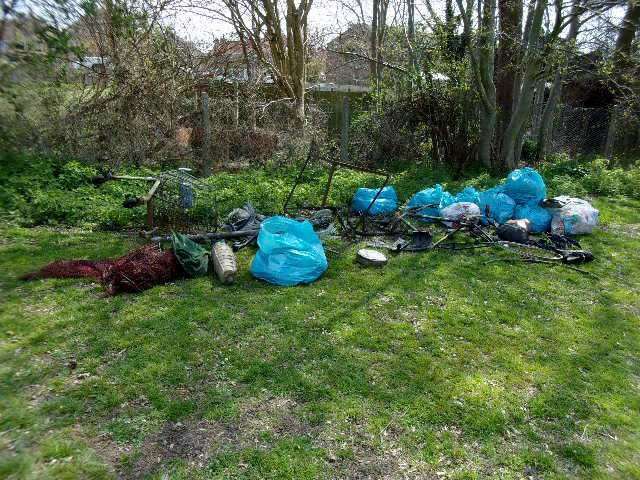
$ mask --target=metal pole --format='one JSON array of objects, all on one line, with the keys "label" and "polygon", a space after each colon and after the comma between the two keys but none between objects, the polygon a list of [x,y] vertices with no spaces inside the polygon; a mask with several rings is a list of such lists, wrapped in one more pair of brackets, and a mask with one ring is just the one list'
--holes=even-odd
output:
[{"label": "metal pole", "polygon": [[[198,242],[213,241],[246,237],[247,236],[259,234],[259,229],[253,229],[251,230],[244,230],[229,232],[213,232],[198,234],[185,235],[192,240]],[[171,241],[171,235],[163,235],[151,237],[150,241],[152,242]]]},{"label": "metal pole", "polygon": [[308,154],[300,170],[283,206],[283,213],[287,213],[289,204],[299,183],[301,182],[304,172],[311,161],[317,154],[317,144],[314,138],[311,142]]},{"label": "metal pole", "polygon": [[342,162],[348,162],[349,153],[348,149],[349,145],[349,133],[350,111],[349,98],[346,94],[343,98],[342,120],[341,131],[341,147],[340,156]]}]

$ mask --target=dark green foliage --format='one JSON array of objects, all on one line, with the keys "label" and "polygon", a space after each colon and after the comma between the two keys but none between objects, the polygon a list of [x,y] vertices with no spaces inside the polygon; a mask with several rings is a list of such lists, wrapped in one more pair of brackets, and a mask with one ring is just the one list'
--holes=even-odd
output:
[{"label": "dark green foliage", "polygon": [[98,172],[93,168],[58,157],[48,157],[32,154],[2,153],[0,157],[0,216],[19,225],[51,225],[62,224],[71,226],[92,225],[105,230],[119,229],[137,223],[143,214],[143,208],[129,210],[122,208],[122,202],[134,192],[134,196],[142,194],[146,185],[141,185],[110,182],[97,189],[90,183],[91,177]]},{"label": "dark green foliage", "polygon": [[[14,224],[26,226],[43,225],[81,226],[105,230],[115,230],[140,227],[144,224],[145,207],[122,208],[122,202],[127,198],[144,194],[149,187],[147,182],[112,181],[96,188],[90,183],[91,177],[97,173],[96,169],[78,162],[57,157],[7,153],[0,157],[0,216]],[[592,194],[640,198],[640,166],[611,167],[605,159],[585,160],[574,160],[561,156],[548,158],[539,168],[549,188],[549,195],[563,194],[581,196]],[[235,208],[250,200],[260,212],[267,214],[281,213],[284,202],[298,173],[296,168],[279,166],[260,168],[238,173],[220,172],[207,179],[207,183],[212,186],[218,212],[222,217]],[[413,193],[439,182],[454,193],[466,185],[486,190],[502,180],[480,171],[470,172],[465,180],[455,180],[450,168],[434,167],[426,163],[415,163],[394,174],[391,183],[396,187],[401,202],[408,200]],[[340,169],[335,174],[329,201],[335,205],[347,205],[358,187],[377,187],[384,180],[378,176]],[[292,205],[317,205],[321,200],[327,178],[327,169],[314,166],[307,171],[293,199]],[[155,173],[147,169],[131,169],[121,173],[144,175]],[[208,202],[200,202],[198,208],[207,208]]]}]

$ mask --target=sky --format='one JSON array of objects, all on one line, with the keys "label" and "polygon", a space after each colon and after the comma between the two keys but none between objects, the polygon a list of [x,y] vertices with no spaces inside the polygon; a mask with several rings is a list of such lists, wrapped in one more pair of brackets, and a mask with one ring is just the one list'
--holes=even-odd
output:
[{"label": "sky", "polygon": [[[233,29],[223,21],[211,19],[193,12],[180,11],[173,14],[168,21],[176,30],[178,34],[184,38],[200,43],[209,43],[214,36],[233,35]],[[315,0],[309,15],[309,24],[312,30],[317,30],[328,40],[345,30],[348,24],[358,22],[358,17],[347,9],[342,7],[340,0]],[[362,0],[363,8],[368,15],[372,9],[371,0]],[[444,0],[434,0],[434,6]]]},{"label": "sky", "polygon": [[[202,45],[211,44],[213,39],[225,35],[233,35],[233,29],[229,24],[221,20],[215,20],[192,11],[179,10],[171,14],[170,18],[166,19],[167,23],[173,26],[181,37]],[[358,17],[348,9],[343,7],[343,3],[339,0],[314,0],[310,15],[309,25],[312,31],[320,32],[324,41],[328,41],[347,28],[350,23],[358,22]],[[594,19],[582,28],[583,32],[579,40],[581,50],[590,50],[593,46],[592,41],[598,44],[598,33],[607,25],[618,25],[624,14],[624,8],[616,7],[599,18]],[[431,0],[432,7],[440,16],[444,13],[444,0]],[[421,21],[421,12],[426,13],[423,0],[416,0],[416,23]],[[365,15],[370,15],[372,7],[372,0],[361,0]],[[404,16],[404,12],[388,12],[388,20],[391,21],[395,15]],[[390,3],[404,6],[405,2],[398,0]],[[351,3],[355,5],[355,0],[343,0]]]}]

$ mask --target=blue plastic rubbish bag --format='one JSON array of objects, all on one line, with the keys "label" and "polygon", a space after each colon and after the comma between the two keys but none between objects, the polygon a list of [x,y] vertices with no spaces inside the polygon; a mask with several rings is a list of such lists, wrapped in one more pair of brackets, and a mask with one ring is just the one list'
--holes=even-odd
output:
[{"label": "blue plastic rubbish bag", "polygon": [[[407,206],[409,208],[424,206],[424,208],[416,209],[415,213],[429,217],[438,217],[440,213],[440,202],[444,192],[443,188],[440,184],[436,184],[434,187],[425,189],[418,192],[412,196]],[[429,219],[425,217],[424,221],[429,221]]]},{"label": "blue plastic rubbish bag", "polygon": [[495,187],[479,193],[480,203],[480,209],[483,216],[482,223],[487,224],[490,219],[499,224],[503,224],[512,219],[514,214],[516,205],[513,199],[504,193],[501,187]]},{"label": "blue plastic rubbish bag", "polygon": [[309,221],[302,222],[279,216],[275,216],[264,220],[261,224],[257,242],[259,247],[250,269],[253,276],[274,284],[285,286],[290,286],[305,283],[311,283],[317,279],[326,271],[328,264],[322,244]]},{"label": "blue plastic rubbish bag", "polygon": [[529,167],[520,169],[516,169],[509,174],[504,185],[504,193],[513,199],[517,205],[538,205],[546,196],[546,187],[543,178],[536,170]]},{"label": "blue plastic rubbish bag", "polygon": [[455,196],[455,203],[460,203],[464,202],[469,203],[473,203],[479,206],[480,202],[479,194],[474,187],[466,187]]},{"label": "blue plastic rubbish bag", "polygon": [[546,209],[537,205],[518,205],[515,210],[514,219],[527,219],[531,222],[531,227],[530,229],[532,233],[540,233],[550,231],[552,216],[550,212]]},{"label": "blue plastic rubbish bag", "polygon": [[456,203],[456,199],[451,193],[444,191],[439,204],[440,215],[441,217],[441,210],[445,208],[455,203]]},{"label": "blue plastic rubbish bag", "polygon": [[378,191],[380,191],[380,193],[368,212],[369,215],[376,215],[392,213],[397,210],[398,202],[397,195],[395,189],[391,186],[387,186],[381,189],[358,188],[352,200],[352,210],[359,213],[364,213],[371,203]]}]

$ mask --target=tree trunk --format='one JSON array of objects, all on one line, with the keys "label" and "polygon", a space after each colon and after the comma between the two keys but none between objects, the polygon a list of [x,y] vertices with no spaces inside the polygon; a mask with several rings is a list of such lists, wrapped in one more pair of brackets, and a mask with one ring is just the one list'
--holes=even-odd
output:
[{"label": "tree trunk", "polygon": [[209,109],[209,99],[207,91],[203,91],[201,94],[201,103],[202,101],[201,109],[202,117],[203,141],[201,154],[202,166],[202,175],[206,177],[210,176],[212,172],[211,139],[211,129]]},{"label": "tree trunk", "polygon": [[549,141],[549,138],[554,119],[556,109],[561,95],[562,85],[562,75],[560,71],[557,71],[544,109],[541,117],[540,118],[537,140],[537,162],[542,162],[546,154]]},{"label": "tree trunk", "polygon": [[[483,165],[489,169],[492,165],[492,146],[494,138],[496,122],[496,91],[494,79],[495,45],[496,5],[495,0],[486,0],[478,13],[480,26],[478,34],[477,45],[473,46],[469,43],[468,47],[472,73],[480,96],[480,134],[478,156]],[[464,33],[467,38],[471,38],[473,3],[469,2],[466,9],[461,0],[456,0],[461,13],[464,26]]]},{"label": "tree trunk", "polygon": [[300,15],[291,0],[288,3],[287,24],[287,28],[289,35],[287,39],[288,45],[289,67],[295,105],[295,118],[297,127],[303,131],[305,123],[305,108],[306,56],[305,33],[304,26],[301,20]]},{"label": "tree trunk", "polygon": [[[564,71],[569,59],[565,57],[563,63],[558,69],[555,74],[553,83],[543,112],[539,123],[537,143],[538,148],[536,161],[539,162],[543,161],[546,154],[550,134],[558,104],[561,97],[562,88],[562,84],[564,77]],[[579,22],[582,11],[580,4],[580,0],[575,0],[572,7],[569,31],[565,41],[568,47],[572,47],[578,35],[580,23]]]},{"label": "tree trunk", "polygon": [[496,120],[497,115],[495,110],[489,110],[481,107],[480,112],[480,136],[478,150],[478,157],[485,168],[490,169],[492,168],[492,152],[493,138],[495,134]]},{"label": "tree trunk", "polygon": [[378,68],[377,60],[378,54],[377,47],[378,49],[378,25],[380,0],[373,0],[372,9],[372,18],[370,36],[370,55],[371,59],[370,64],[370,71],[371,79],[376,86],[376,92],[377,90]]},{"label": "tree trunk", "polygon": [[613,59],[615,67],[619,71],[628,67],[632,51],[632,44],[637,32],[640,21],[640,0],[629,0],[627,6],[626,12],[619,29]]},{"label": "tree trunk", "polygon": [[522,35],[522,27],[523,3],[519,0],[498,0],[499,27],[498,48],[496,58],[496,97],[498,112],[498,129],[500,138],[510,120],[513,107],[516,84],[516,74],[520,64],[520,39]]},{"label": "tree trunk", "polygon": [[[629,68],[631,63],[632,45],[640,23],[640,0],[629,0],[627,6],[627,10],[620,26],[613,57],[614,72],[617,77],[617,90],[619,90],[619,86],[627,84],[629,80],[625,74]],[[613,109],[607,137],[607,147],[604,154],[609,158],[613,155],[613,141],[617,127],[616,122],[614,120],[620,101],[618,100],[617,104]]]},{"label": "tree trunk", "polygon": [[545,85],[545,78],[542,78],[537,81],[535,89],[535,94],[532,118],[532,130],[537,137],[539,132],[541,120],[543,112],[545,99],[545,94],[546,90]]},{"label": "tree trunk", "polygon": [[415,49],[415,0],[407,0],[407,34],[409,45],[409,50],[410,64],[412,71],[415,71],[417,64],[416,54]]},{"label": "tree trunk", "polygon": [[302,134],[304,129],[305,123],[305,101],[304,90],[301,95],[295,97],[295,114],[296,124],[297,128],[301,129]]},{"label": "tree trunk", "polygon": [[616,107],[611,109],[609,121],[609,126],[606,139],[604,154],[606,158],[611,158],[613,155],[613,151],[615,143],[615,139],[617,135],[618,127],[618,122],[617,117],[618,111]]},{"label": "tree trunk", "polygon": [[517,160],[516,149],[520,142],[524,124],[529,117],[533,98],[536,76],[539,72],[541,63],[540,54],[540,36],[543,17],[547,4],[547,0],[537,0],[531,24],[531,29],[527,42],[527,49],[523,59],[524,71],[522,83],[515,101],[514,109],[509,123],[504,133],[501,148],[501,164],[511,170],[516,167]]}]

